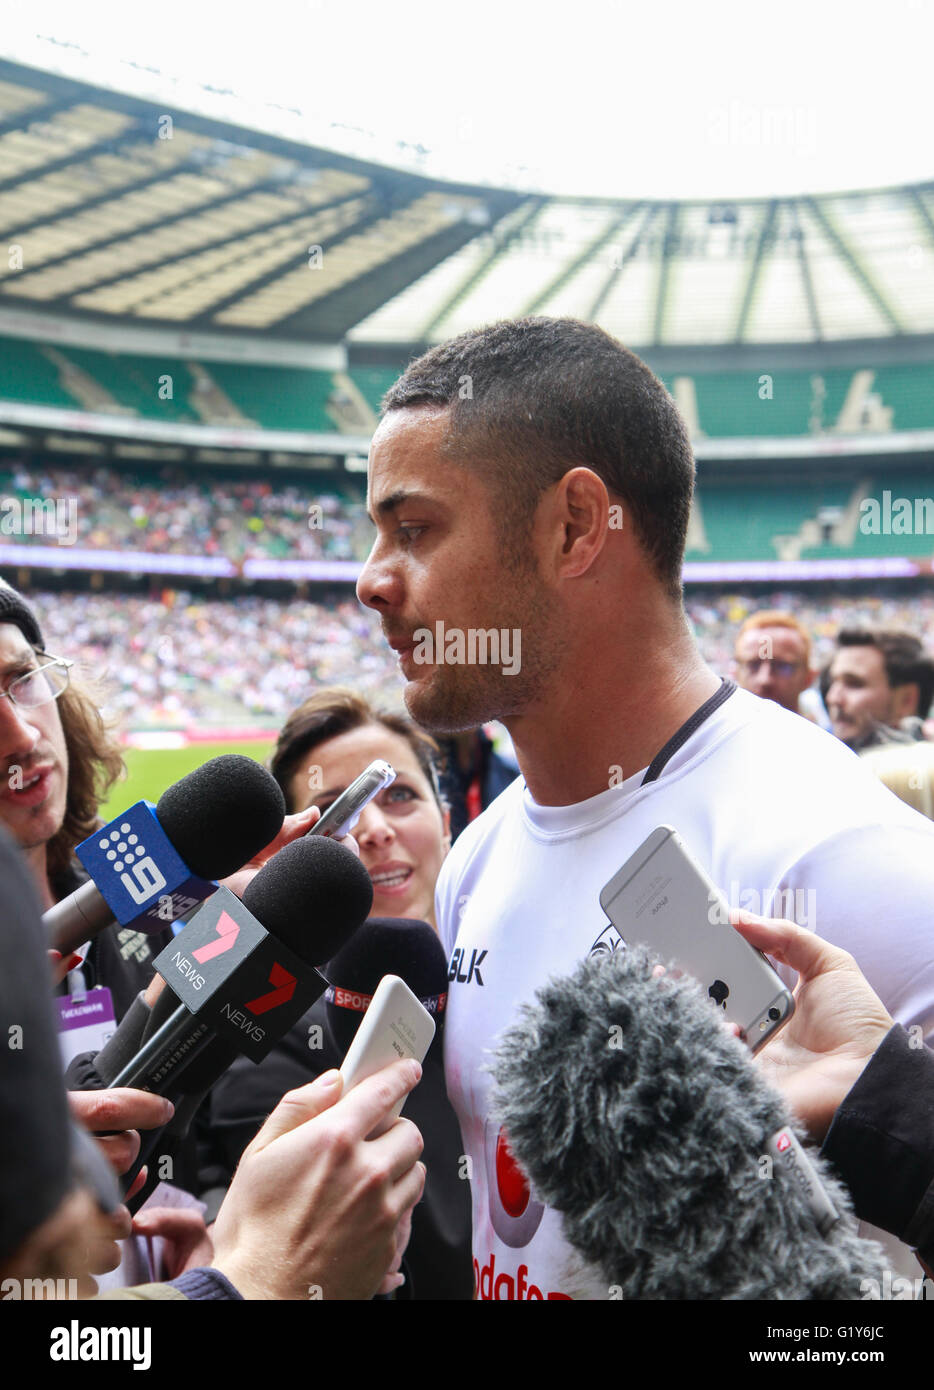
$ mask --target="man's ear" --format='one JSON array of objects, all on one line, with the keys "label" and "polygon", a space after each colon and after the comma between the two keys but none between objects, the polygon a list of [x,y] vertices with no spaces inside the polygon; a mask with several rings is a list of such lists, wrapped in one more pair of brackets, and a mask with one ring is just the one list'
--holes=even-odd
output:
[{"label": "man's ear", "polygon": [[912,682],[899,685],[893,688],[893,718],[900,719],[917,714],[920,701],[920,688],[917,682]]},{"label": "man's ear", "polygon": [[610,520],[608,491],[605,484],[591,468],[577,467],[566,473],[560,482],[564,537],[562,560],[562,571],[568,577],[585,574],[606,543]]}]

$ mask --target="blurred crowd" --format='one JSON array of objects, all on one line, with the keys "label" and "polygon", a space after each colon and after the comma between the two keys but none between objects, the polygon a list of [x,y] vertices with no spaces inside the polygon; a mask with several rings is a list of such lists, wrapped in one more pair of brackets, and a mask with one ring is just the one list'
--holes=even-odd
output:
[{"label": "blurred crowd", "polygon": [[[401,709],[401,682],[394,657],[382,637],[378,617],[349,594],[318,601],[248,597],[222,602],[167,588],[160,597],[139,598],[115,594],[55,594],[35,591],[30,596],[43,615],[51,651],[77,659],[86,672],[105,678],[109,708],[130,727],[235,724],[242,721],[273,724],[321,685],[348,684],[386,708]],[[721,674],[730,674],[737,629],[749,614],[767,607],[793,613],[812,636],[816,668],[827,665],[839,628],[868,626],[906,629],[916,634],[928,650],[934,650],[934,593],[887,598],[786,592],[761,595],[741,594],[713,597],[696,591],[687,595],[686,608],[704,658]]]},{"label": "blurred crowd", "polygon": [[350,597],[325,603],[252,597],[229,601],[207,600],[179,591],[165,591],[160,598],[35,593],[34,600],[43,613],[51,651],[76,658],[85,673],[104,679],[107,708],[130,726],[235,724],[243,720],[274,723],[321,684],[353,683],[360,691],[400,705],[393,655],[382,640],[378,619]]},{"label": "blurred crowd", "polygon": [[[253,478],[240,481],[215,479],[205,473],[195,480],[173,467],[141,473],[116,471],[105,467],[80,471],[51,466],[39,469],[20,466],[0,474],[0,494],[7,498],[74,499],[78,534],[72,543],[85,548],[108,550],[128,549],[150,553],[225,557],[238,565],[247,559],[364,559],[370,544],[370,528],[363,499],[334,489],[319,490],[312,478],[301,486],[277,479],[274,483]],[[47,536],[13,533],[10,538],[23,542],[49,543]]]},{"label": "blurred crowd", "polygon": [[786,591],[755,595],[741,594],[711,598],[696,590],[687,594],[685,606],[704,659],[720,674],[727,674],[733,657],[737,629],[749,615],[761,610],[780,610],[793,614],[810,635],[815,666],[820,670],[829,662],[834,650],[836,635],[841,628],[864,627],[906,630],[916,635],[927,650],[934,650],[934,594],[922,590],[897,596],[847,595],[829,590],[806,592]]}]

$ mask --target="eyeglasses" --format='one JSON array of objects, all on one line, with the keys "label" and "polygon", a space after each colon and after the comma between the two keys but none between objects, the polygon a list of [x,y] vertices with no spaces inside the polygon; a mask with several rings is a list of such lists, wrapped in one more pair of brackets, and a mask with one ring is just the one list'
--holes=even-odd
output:
[{"label": "eyeglasses", "polygon": [[[54,657],[45,664],[12,681],[7,690],[0,692],[0,699],[9,697],[13,705],[20,708],[32,709],[57,700],[69,685],[69,673],[74,661]],[[49,653],[40,652],[39,655],[49,657]]]},{"label": "eyeglasses", "polygon": [[769,665],[776,676],[787,678],[794,674],[800,667],[801,663],[779,660],[757,659],[748,659],[738,663],[745,673],[750,676],[756,676],[762,666]]}]

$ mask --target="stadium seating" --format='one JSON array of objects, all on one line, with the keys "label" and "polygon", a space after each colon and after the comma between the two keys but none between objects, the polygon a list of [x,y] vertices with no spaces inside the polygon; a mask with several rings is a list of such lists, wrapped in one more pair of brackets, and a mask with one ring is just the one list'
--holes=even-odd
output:
[{"label": "stadium seating", "polygon": [[[237,362],[195,361],[162,355],[116,354],[68,345],[51,348],[26,341],[0,338],[0,353],[6,365],[0,385],[0,400],[73,408],[94,408],[69,385],[62,363],[71,363],[98,387],[110,409],[161,421],[257,424],[262,429],[333,433],[365,433],[373,425],[366,412],[377,412],[383,395],[404,367],[352,366],[345,375],[324,370]],[[934,429],[934,363],[912,363],[881,367],[829,368],[818,371],[774,369],[763,352],[759,363],[750,370],[661,374],[667,388],[678,396],[677,380],[690,382],[696,404],[698,433],[706,439],[779,438],[826,434]],[[345,414],[340,405],[349,384],[365,409]],[[159,390],[160,378],[172,377],[172,397]],[[219,389],[214,412],[206,384]]]}]

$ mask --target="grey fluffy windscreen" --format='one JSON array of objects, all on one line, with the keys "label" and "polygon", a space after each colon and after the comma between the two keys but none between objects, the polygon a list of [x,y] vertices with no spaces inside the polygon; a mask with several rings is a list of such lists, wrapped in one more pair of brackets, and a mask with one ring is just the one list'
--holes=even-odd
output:
[{"label": "grey fluffy windscreen", "polygon": [[693,980],[653,977],[654,956],[641,947],[585,960],[569,978],[548,981],[501,1039],[494,1062],[494,1112],[507,1131],[510,1147],[540,1200],[561,1212],[565,1238],[623,1299],[860,1299],[861,1280],[882,1277],[879,1247],[859,1237],[846,1190],[812,1148],[808,1156],[841,1217],[824,1237],[790,1171],[765,1162],[767,1140],[790,1122],[801,1142],[808,1143],[780,1094],[766,1082],[744,1044],[730,1035]]}]

